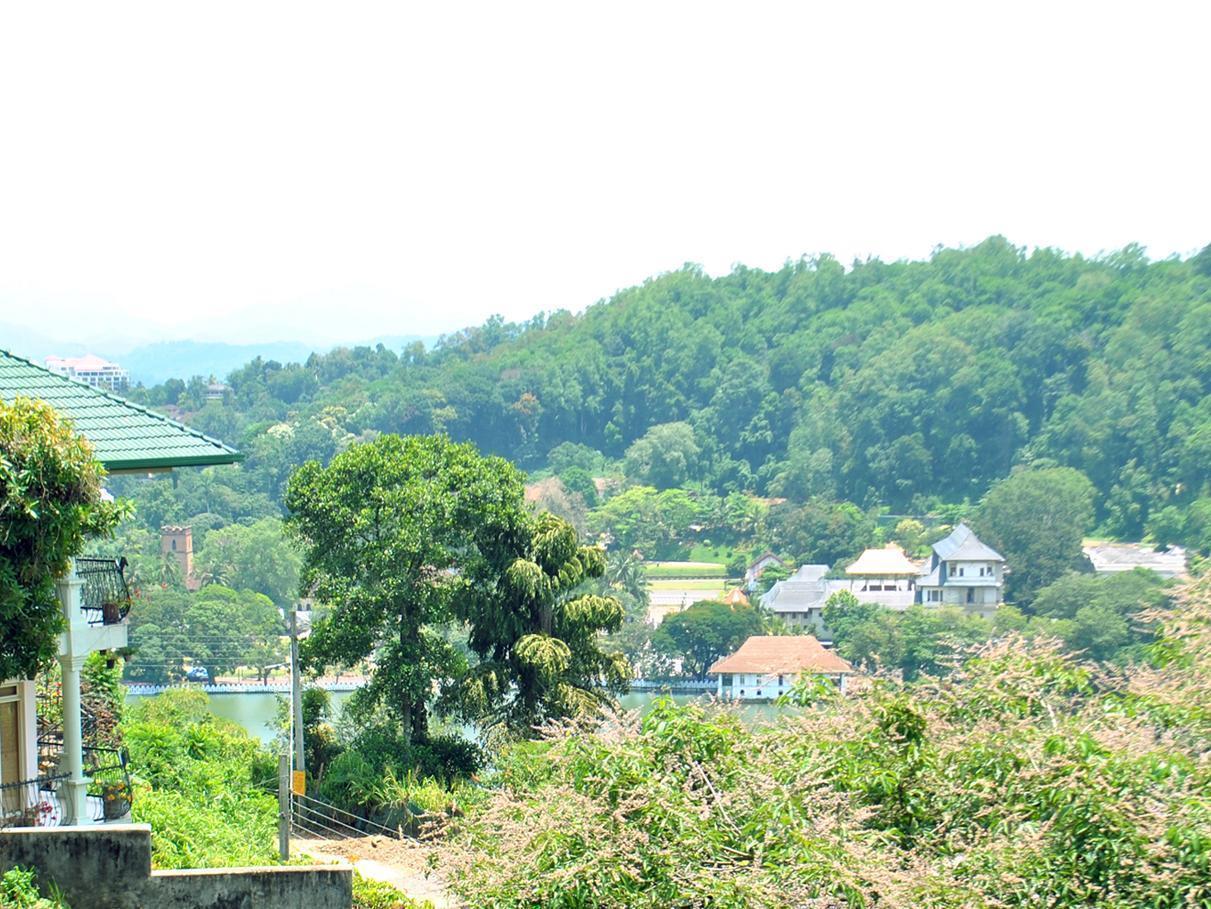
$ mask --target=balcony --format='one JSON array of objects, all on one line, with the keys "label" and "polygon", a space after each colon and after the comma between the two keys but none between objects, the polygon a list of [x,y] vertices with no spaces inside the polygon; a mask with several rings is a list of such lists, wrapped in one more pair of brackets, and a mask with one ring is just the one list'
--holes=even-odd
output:
[{"label": "balcony", "polygon": [[[67,823],[65,800],[59,795],[69,775],[58,770],[62,745],[49,745],[39,742],[41,775],[34,779],[0,784],[0,829],[8,827],[57,827]],[[84,807],[92,824],[129,822],[132,789],[125,752],[109,748],[84,748],[85,774],[90,781]]]},{"label": "balcony", "polygon": [[132,598],[124,575],[126,559],[84,558],[76,558],[76,573],[83,582],[81,610],[90,625],[118,625],[128,616]]}]

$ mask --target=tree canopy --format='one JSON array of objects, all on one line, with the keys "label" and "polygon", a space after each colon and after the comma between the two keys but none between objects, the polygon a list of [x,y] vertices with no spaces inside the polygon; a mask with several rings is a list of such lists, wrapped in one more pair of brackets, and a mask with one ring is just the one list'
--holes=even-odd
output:
[{"label": "tree canopy", "polygon": [[[1110,537],[1175,542],[1211,552],[1211,329],[1211,281],[1198,259],[1149,262],[1137,247],[1094,259],[1046,249],[1027,251],[995,236],[969,249],[939,249],[925,261],[840,263],[824,255],[768,271],[741,267],[715,279],[690,266],[664,274],[578,313],[556,312],[514,325],[497,318],[441,339],[434,349],[340,348],[294,364],[257,359],[228,376],[229,399],[204,405],[204,381],[179,381],[131,393],[153,404],[168,405],[240,446],[248,458],[237,470],[181,474],[179,495],[165,496],[163,482],[117,484],[137,498],[148,527],[210,513],[241,521],[277,514],[290,470],[309,458],[324,463],[349,445],[385,433],[444,433],[532,470],[578,468],[597,478],[615,469],[632,484],[788,499],[788,507],[849,502],[863,515],[878,507],[916,516],[979,500],[1014,468],[1069,467],[1084,474],[1093,486],[1093,522]],[[589,493],[582,474],[571,474],[564,489]],[[644,541],[668,549],[659,532]]]},{"label": "tree canopy", "polygon": [[590,590],[585,583],[605,575],[606,557],[600,548],[581,545],[573,528],[560,518],[544,513],[528,519],[519,537],[520,547],[505,571],[494,577],[479,575],[455,606],[455,613],[469,623],[469,646],[478,659],[464,682],[462,696],[466,711],[474,718],[522,735],[545,723],[596,712],[611,692],[621,693],[630,674],[625,658],[603,650],[601,634],[619,629],[623,619],[623,607],[615,597]]},{"label": "tree canopy", "polygon": [[70,558],[82,552],[88,538],[111,533],[123,510],[101,497],[102,469],[88,445],[47,403],[18,399],[9,405],[0,400],[0,679],[33,676],[53,658],[62,616],[54,581],[68,570]]},{"label": "tree canopy", "polygon": [[360,701],[385,707],[399,724],[405,737],[423,741],[428,733],[426,708],[434,682],[461,675],[459,654],[437,627],[450,619],[455,601],[468,593],[473,579],[498,570],[520,547],[525,529],[520,473],[503,459],[479,455],[472,445],[440,436],[384,436],[341,453],[326,467],[313,460],[302,465],[290,479],[287,490],[288,525],[303,546],[302,586],[332,610],[315,626],[302,651],[310,666],[350,665],[371,658],[375,669],[367,685],[357,693]]},{"label": "tree canopy", "polygon": [[1017,471],[995,484],[981,503],[974,522],[976,531],[982,540],[1000,552],[1011,567],[1006,583],[1006,598],[1012,602],[1029,603],[1038,589],[1054,581],[1067,571],[1081,568],[1086,562],[1081,543],[1093,523],[1095,490],[1085,475],[1070,467]]}]

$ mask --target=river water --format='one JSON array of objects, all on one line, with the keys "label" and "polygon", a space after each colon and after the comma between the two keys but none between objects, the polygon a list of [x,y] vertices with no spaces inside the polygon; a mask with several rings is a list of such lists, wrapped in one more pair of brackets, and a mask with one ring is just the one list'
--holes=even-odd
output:
[{"label": "river water", "polygon": [[[209,694],[211,708],[215,714],[238,723],[253,736],[268,744],[275,738],[279,704],[285,702],[284,695],[262,692]],[[738,708],[746,719],[755,722],[775,717],[780,709],[770,704],[742,704]],[[620,699],[620,706],[627,710],[646,710],[660,694],[650,692],[624,694]],[[711,699],[706,694],[676,694],[671,697],[678,703],[700,702],[706,705]],[[331,692],[330,698],[337,714],[352,692]],[[128,694],[128,699],[133,702],[142,696]]]}]

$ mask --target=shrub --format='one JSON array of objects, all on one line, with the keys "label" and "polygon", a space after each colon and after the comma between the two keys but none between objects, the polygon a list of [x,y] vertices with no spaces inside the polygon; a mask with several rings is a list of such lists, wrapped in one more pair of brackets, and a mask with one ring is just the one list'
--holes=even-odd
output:
[{"label": "shrub", "polygon": [[353,898],[352,909],[432,909],[432,904],[427,901],[419,902],[411,899],[393,887],[386,884],[368,879],[355,872],[353,880]]},{"label": "shrub", "polygon": [[127,710],[122,729],[137,783],[132,808],[133,821],[152,824],[153,862],[160,868],[214,867],[272,864],[276,861],[277,801],[270,792],[276,789],[276,759],[236,724],[212,715],[206,694],[195,690],[172,690],[153,698],[136,700]]},{"label": "shrub", "polygon": [[51,898],[41,897],[36,882],[37,872],[32,869],[26,869],[20,866],[15,866],[4,873],[0,880],[0,909],[70,909],[53,883],[50,888]]}]

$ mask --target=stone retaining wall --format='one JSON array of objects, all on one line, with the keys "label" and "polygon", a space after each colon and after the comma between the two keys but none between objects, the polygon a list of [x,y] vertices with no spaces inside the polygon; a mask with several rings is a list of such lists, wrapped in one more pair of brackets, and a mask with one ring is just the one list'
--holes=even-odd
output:
[{"label": "stone retaining wall", "polygon": [[37,868],[40,885],[54,880],[73,909],[280,909],[350,909],[352,901],[352,868],[327,866],[296,867],[290,866],[152,871],[150,826],[142,824],[122,825],[49,828],[19,828],[0,831],[0,874],[16,865]]}]

